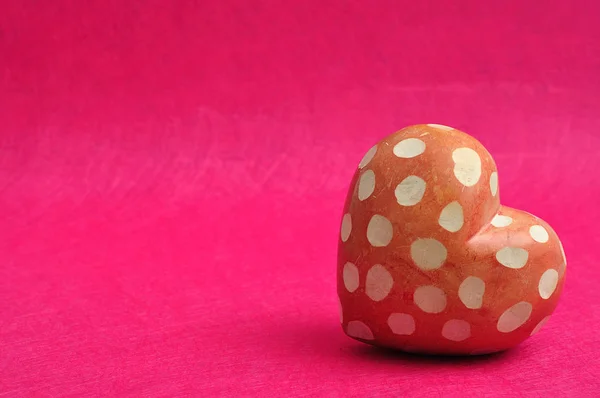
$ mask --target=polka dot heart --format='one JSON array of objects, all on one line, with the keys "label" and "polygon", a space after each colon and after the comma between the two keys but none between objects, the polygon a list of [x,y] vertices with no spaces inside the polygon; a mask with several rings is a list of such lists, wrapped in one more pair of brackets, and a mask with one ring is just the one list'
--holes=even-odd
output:
[{"label": "polka dot heart", "polygon": [[558,236],[548,224],[531,214],[500,205],[500,175],[492,157],[476,139],[454,128],[438,124],[408,126],[369,148],[358,163],[341,216],[338,243],[338,279],[339,315],[344,332],[352,338],[366,343],[419,353],[476,355],[506,350],[537,334],[555,309],[563,288],[566,271],[566,258]]}]

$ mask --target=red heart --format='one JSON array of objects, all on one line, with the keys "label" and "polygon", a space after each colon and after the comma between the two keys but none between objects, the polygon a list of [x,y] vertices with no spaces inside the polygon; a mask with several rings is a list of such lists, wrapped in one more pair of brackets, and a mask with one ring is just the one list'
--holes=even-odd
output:
[{"label": "red heart", "polygon": [[360,163],[346,200],[341,228],[338,258],[338,291],[343,328],[349,336],[368,343],[414,352],[446,354],[473,354],[500,351],[518,344],[541,328],[555,308],[563,286],[566,261],[560,240],[550,226],[539,218],[525,212],[500,205],[496,164],[487,150],[474,138],[450,127],[429,124],[408,127],[386,138],[369,150]]}]

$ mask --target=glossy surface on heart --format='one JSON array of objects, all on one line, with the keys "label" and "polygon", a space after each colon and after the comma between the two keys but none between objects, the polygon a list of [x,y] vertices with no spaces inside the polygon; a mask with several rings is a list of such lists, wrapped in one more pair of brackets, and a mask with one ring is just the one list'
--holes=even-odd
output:
[{"label": "glossy surface on heart", "polygon": [[498,174],[495,163],[485,148],[471,136],[446,126],[429,124],[408,127],[386,138],[366,152],[358,167],[350,186],[341,223],[337,276],[341,320],[344,331],[351,337],[368,343],[414,352],[441,354],[478,354],[499,351],[515,346],[540,329],[556,307],[563,286],[566,260],[559,238],[548,224],[531,214],[501,205]]}]

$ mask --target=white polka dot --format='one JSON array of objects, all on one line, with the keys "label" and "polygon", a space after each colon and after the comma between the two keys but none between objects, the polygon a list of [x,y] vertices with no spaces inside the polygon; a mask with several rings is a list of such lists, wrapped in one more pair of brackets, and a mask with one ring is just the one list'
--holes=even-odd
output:
[{"label": "white polka dot", "polygon": [[339,315],[340,319],[340,323],[343,323],[343,308],[341,302],[341,301],[338,296]]},{"label": "white polka dot", "polygon": [[382,247],[386,246],[391,242],[393,235],[393,228],[391,222],[386,218],[380,215],[374,215],[371,219],[368,225],[367,230],[367,236],[368,240],[372,246],[377,247]]},{"label": "white polka dot", "polygon": [[413,299],[416,305],[423,311],[427,313],[440,313],[445,309],[447,301],[445,293],[440,289],[434,286],[427,285],[425,286],[420,286],[415,290]]},{"label": "white polka dot", "polygon": [[371,170],[366,170],[360,177],[358,185],[358,198],[362,201],[368,198],[373,193],[375,186],[375,173]]},{"label": "white polka dot", "polygon": [[419,268],[423,270],[431,270],[439,268],[443,265],[447,257],[447,250],[443,244],[435,239],[427,238],[415,240],[411,245],[411,249],[410,251],[412,259]]},{"label": "white polka dot", "polygon": [[458,295],[460,299],[465,306],[470,309],[478,309],[482,307],[483,298],[485,290],[485,283],[482,279],[473,276],[469,276],[463,281],[459,287]]},{"label": "white polka dot", "polygon": [[540,296],[544,299],[548,299],[554,292],[557,286],[558,278],[558,272],[553,269],[548,269],[543,273],[541,277],[538,285],[538,289]]},{"label": "white polka dot", "polygon": [[442,336],[449,340],[458,342],[467,339],[471,334],[471,328],[469,323],[463,320],[453,319],[448,321],[443,325],[442,332]]},{"label": "white polka dot", "polygon": [[464,221],[463,209],[459,202],[455,201],[445,206],[440,215],[438,221],[441,227],[450,232],[457,232],[462,228]]},{"label": "white polka dot", "polygon": [[511,217],[502,215],[497,215],[492,219],[491,224],[495,227],[499,227],[497,228],[508,226],[512,224],[513,220]]},{"label": "white polka dot", "polygon": [[359,168],[363,168],[367,165],[368,165],[375,155],[377,151],[377,144],[367,151],[367,152],[362,159],[359,164]]},{"label": "white polka dot", "polygon": [[354,292],[358,288],[359,284],[359,272],[357,267],[351,262],[347,262],[344,266],[343,271],[343,278],[344,284],[346,288],[349,292]]},{"label": "white polka dot", "polygon": [[448,126],[437,124],[427,124],[427,126],[438,129],[442,130],[447,131],[453,130],[453,128]]},{"label": "white polka dot", "polygon": [[397,200],[400,205],[407,206],[412,206],[420,202],[424,195],[426,188],[426,182],[418,176],[411,175],[407,177],[396,187],[395,191],[395,195]]},{"label": "white polka dot", "polygon": [[529,228],[529,233],[533,240],[534,240],[539,243],[544,243],[548,242],[549,238],[549,235],[547,231],[543,226],[539,225],[534,225]]},{"label": "white polka dot", "polygon": [[489,185],[490,183],[490,189],[493,197],[497,195],[498,187],[498,176],[497,172],[492,172],[490,176]]},{"label": "white polka dot", "polygon": [[398,143],[394,146],[393,151],[394,155],[400,158],[413,158],[421,154],[425,151],[426,145],[422,140],[415,138],[408,138]]},{"label": "white polka dot", "polygon": [[360,321],[350,321],[347,326],[347,334],[352,337],[365,340],[373,340],[374,338],[373,334],[369,327],[364,323]]},{"label": "white polka dot", "polygon": [[543,326],[547,323],[550,318],[550,316],[546,316],[538,323],[532,331],[531,334],[531,336],[539,332]]},{"label": "white polka dot", "polygon": [[379,264],[375,264],[367,273],[365,290],[368,297],[375,301],[381,301],[388,295],[392,288],[394,282],[392,276],[385,267]]},{"label": "white polka dot", "polygon": [[352,219],[350,213],[345,213],[342,219],[341,230],[340,236],[341,234],[341,239],[344,243],[345,242],[347,241],[351,233],[352,227]]},{"label": "white polka dot", "polygon": [[460,183],[468,187],[474,186],[479,180],[481,175],[481,160],[477,152],[470,148],[458,148],[452,152],[452,157],[455,164],[454,169],[454,174]]},{"label": "white polka dot", "polygon": [[497,261],[501,264],[506,267],[515,269],[519,269],[524,267],[528,260],[528,251],[522,248],[510,247],[505,247],[497,251],[496,256]]},{"label": "white polka dot", "polygon": [[524,324],[529,318],[531,314],[532,310],[532,305],[527,302],[519,302],[505,311],[500,317],[497,324],[497,330],[503,333],[507,333],[511,332],[515,330]]},{"label": "white polka dot", "polygon": [[388,319],[388,324],[393,333],[399,335],[410,335],[414,333],[415,329],[415,320],[411,315],[403,313],[392,313]]}]

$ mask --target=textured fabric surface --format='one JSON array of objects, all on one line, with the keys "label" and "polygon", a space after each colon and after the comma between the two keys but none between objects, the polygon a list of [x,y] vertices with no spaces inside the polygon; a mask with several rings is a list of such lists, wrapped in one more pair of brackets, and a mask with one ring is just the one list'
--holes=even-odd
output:
[{"label": "textured fabric surface", "polygon": [[[494,396],[595,397],[599,390],[600,281],[598,223],[600,120],[597,107],[600,96],[600,3],[594,0],[539,2],[507,1],[286,1],[282,0],[180,1],[56,1],[6,0],[0,6],[0,397],[190,396]],[[391,353],[350,340],[340,329],[335,284],[336,254],[343,202],[352,175],[363,154],[384,135],[414,123],[442,123],[470,132],[488,148],[498,164],[502,203],[531,212],[550,223],[562,239],[569,263],[563,297],[548,325],[519,347],[499,355],[473,358],[433,358]]]}]

